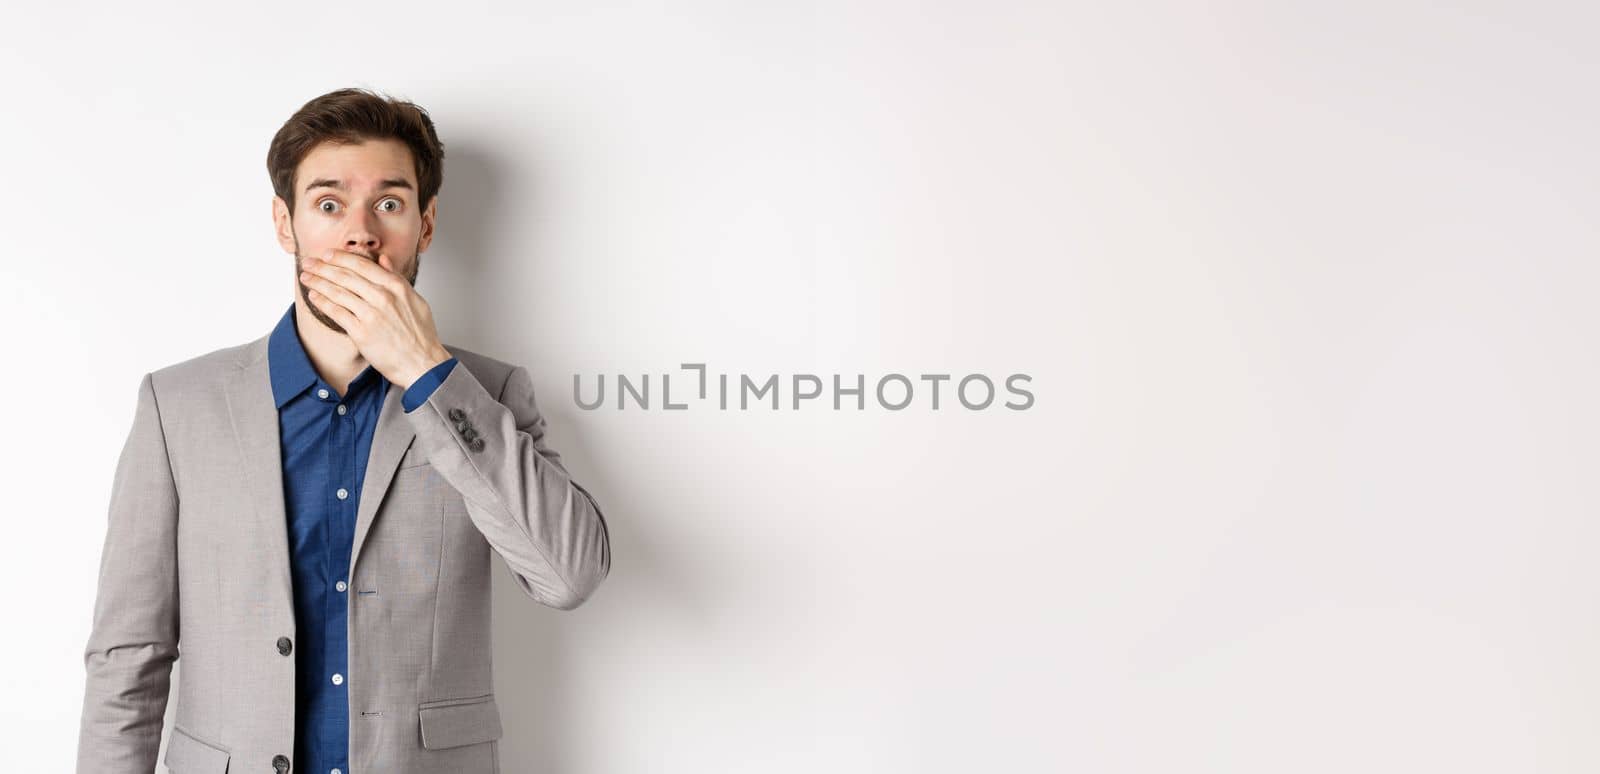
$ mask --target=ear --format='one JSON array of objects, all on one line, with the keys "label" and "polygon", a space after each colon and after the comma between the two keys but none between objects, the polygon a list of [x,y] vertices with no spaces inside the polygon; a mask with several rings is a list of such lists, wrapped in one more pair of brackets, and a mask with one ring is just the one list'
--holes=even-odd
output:
[{"label": "ear", "polygon": [[417,250],[419,254],[427,249],[434,235],[438,198],[436,194],[422,215],[422,227]]},{"label": "ear", "polygon": [[280,197],[274,195],[272,205],[274,227],[277,240],[284,251],[290,254],[294,254],[296,241],[293,231],[291,214],[287,203]]}]

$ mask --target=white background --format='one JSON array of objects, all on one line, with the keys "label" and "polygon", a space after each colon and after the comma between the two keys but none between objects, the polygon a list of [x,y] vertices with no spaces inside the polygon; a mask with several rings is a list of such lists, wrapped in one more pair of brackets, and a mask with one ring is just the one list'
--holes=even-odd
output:
[{"label": "white background", "polygon": [[[143,372],[266,334],[291,299],[292,261],[272,241],[265,153],[275,129],[309,97],[353,84],[413,99],[431,110],[447,148],[439,233],[418,280],[447,341],[530,367],[559,452],[607,513],[615,566],[595,597],[571,613],[537,606],[496,570],[496,661],[506,771],[561,774],[859,772],[1590,772],[1600,769],[1600,525],[1593,499],[1600,432],[1596,240],[1596,12],[1582,4],[858,2],[207,4],[187,8],[26,4],[0,25],[5,405],[1,744],[9,770],[70,771],[108,491]],[[823,401],[795,410],[579,411],[571,375],[662,373],[694,360],[729,374],[1031,373],[1033,409],[840,410]]]}]

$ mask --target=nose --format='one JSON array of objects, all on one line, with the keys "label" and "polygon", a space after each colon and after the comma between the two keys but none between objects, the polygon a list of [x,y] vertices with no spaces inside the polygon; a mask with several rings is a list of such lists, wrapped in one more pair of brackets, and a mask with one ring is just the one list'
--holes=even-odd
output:
[{"label": "nose", "polygon": [[377,256],[381,244],[375,225],[372,221],[373,215],[369,214],[360,218],[352,219],[351,229],[346,236],[344,249],[351,252],[363,253],[369,256]]}]

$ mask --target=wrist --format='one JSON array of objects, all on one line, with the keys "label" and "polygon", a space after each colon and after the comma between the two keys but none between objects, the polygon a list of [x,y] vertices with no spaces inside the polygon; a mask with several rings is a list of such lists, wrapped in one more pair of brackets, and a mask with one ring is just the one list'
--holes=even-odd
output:
[{"label": "wrist", "polygon": [[417,365],[410,374],[403,387],[408,389],[430,371],[453,357],[449,352],[442,347],[436,347],[421,357]]}]

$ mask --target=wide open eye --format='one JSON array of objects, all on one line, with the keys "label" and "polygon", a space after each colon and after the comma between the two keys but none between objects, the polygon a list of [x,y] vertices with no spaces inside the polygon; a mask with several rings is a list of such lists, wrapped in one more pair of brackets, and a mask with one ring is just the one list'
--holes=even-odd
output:
[{"label": "wide open eye", "polygon": [[400,211],[403,203],[398,199],[390,197],[383,200],[378,204],[379,210],[383,212],[392,213]]},{"label": "wide open eye", "polygon": [[332,199],[324,199],[316,205],[321,213],[330,214],[337,212],[339,208],[339,203]]}]

